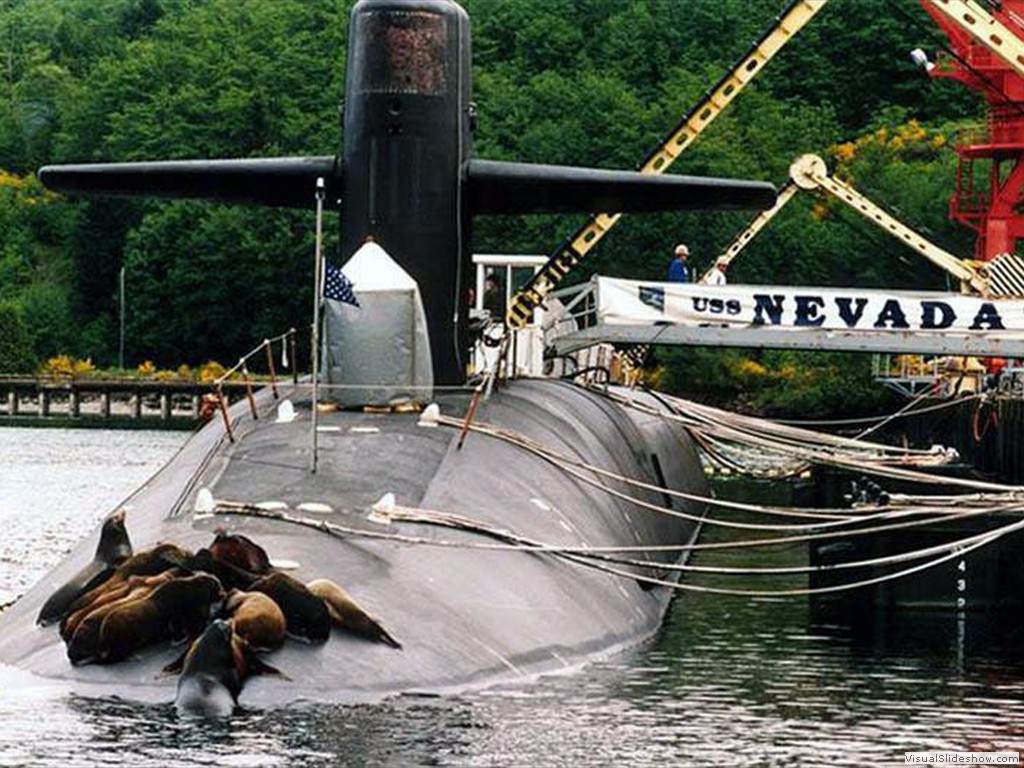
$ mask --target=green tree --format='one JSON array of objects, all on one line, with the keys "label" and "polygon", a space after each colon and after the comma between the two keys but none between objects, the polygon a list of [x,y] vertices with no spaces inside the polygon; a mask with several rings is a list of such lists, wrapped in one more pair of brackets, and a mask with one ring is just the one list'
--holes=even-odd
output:
[{"label": "green tree", "polygon": [[0,302],[0,374],[21,374],[30,373],[35,369],[36,360],[33,354],[30,340],[18,309],[12,304]]}]

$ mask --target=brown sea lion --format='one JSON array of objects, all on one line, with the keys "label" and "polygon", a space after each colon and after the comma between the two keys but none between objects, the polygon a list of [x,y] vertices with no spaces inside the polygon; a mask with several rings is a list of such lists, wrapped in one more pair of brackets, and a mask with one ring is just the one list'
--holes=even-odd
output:
[{"label": "brown sea lion", "polygon": [[288,634],[300,640],[316,643],[326,642],[330,633],[331,619],[324,601],[312,594],[303,583],[283,573],[275,572],[258,580],[251,585],[250,591],[261,592],[272,598],[280,608],[285,616]]},{"label": "brown sea lion", "polygon": [[53,594],[43,605],[37,618],[37,623],[45,625],[59,620],[69,613],[71,605],[82,595],[107,581],[114,573],[117,566],[132,556],[132,548],[125,525],[125,510],[119,509],[106,518],[102,527],[100,537],[93,560]]},{"label": "brown sea lion", "polygon": [[88,616],[68,644],[68,655],[72,663],[79,664],[95,661],[106,663],[121,660],[137,650],[157,642],[184,636],[193,637],[199,635],[215,609],[223,600],[224,594],[220,581],[206,573],[171,579],[140,599],[120,601],[113,606],[103,617],[95,643],[80,642],[80,637],[91,620]]},{"label": "brown sea lion", "polygon": [[98,594],[126,582],[133,576],[152,576],[176,568],[175,560],[191,558],[191,553],[175,544],[163,543],[133,555],[118,565],[113,574],[107,581],[79,597],[70,607],[70,611],[75,611],[95,600]]},{"label": "brown sea lion", "polygon": [[104,589],[93,590],[91,594],[95,595],[91,602],[84,604],[80,608],[69,614],[61,621],[60,628],[61,637],[66,641],[72,637],[80,623],[88,616],[95,611],[113,603],[119,602],[127,598],[137,599],[151,591],[161,584],[170,580],[180,573],[176,568],[153,576],[131,576],[125,581]]},{"label": "brown sea lion", "polygon": [[244,639],[254,651],[272,650],[280,647],[284,642],[286,630],[286,619],[280,607],[271,597],[260,592],[245,592],[238,590],[231,590],[228,594],[224,604],[224,612],[232,619],[235,634]]},{"label": "brown sea lion", "polygon": [[97,659],[102,626],[107,616],[115,610],[131,605],[150,596],[156,587],[138,586],[120,598],[91,610],[85,609],[72,615],[76,617],[74,627],[66,629],[63,638],[65,640],[67,656],[73,664],[84,664]]},{"label": "brown sea lion", "polygon": [[356,635],[400,649],[401,645],[380,623],[355,602],[347,592],[335,583],[327,579],[319,579],[310,582],[306,585],[311,593],[323,600],[327,607],[330,616],[335,625]]},{"label": "brown sea lion", "polygon": [[250,573],[262,576],[269,574],[272,570],[270,559],[265,550],[250,539],[240,534],[229,534],[223,527],[215,530],[216,536],[209,549],[214,558]]}]

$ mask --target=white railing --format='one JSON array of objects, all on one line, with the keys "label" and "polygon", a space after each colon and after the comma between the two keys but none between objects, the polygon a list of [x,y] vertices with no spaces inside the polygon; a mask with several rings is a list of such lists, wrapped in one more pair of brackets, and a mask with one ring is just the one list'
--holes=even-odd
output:
[{"label": "white railing", "polygon": [[[475,286],[473,308],[476,313],[490,312],[491,327],[483,332],[485,337],[494,340],[500,337],[504,322],[504,314],[515,289],[524,280],[517,280],[516,270],[529,270],[532,276],[547,262],[547,257],[540,255],[506,254],[474,254],[472,258],[475,269]],[[543,355],[544,351],[543,326],[547,314],[542,308],[535,313],[530,324],[521,329],[513,330],[506,365],[501,374],[505,377],[525,376],[530,377],[543,376],[544,366]],[[499,352],[499,347],[480,341],[474,345],[472,360],[474,373],[489,370],[494,364]],[[494,279],[500,292],[496,302],[494,292],[487,293],[487,281],[489,277]]]}]

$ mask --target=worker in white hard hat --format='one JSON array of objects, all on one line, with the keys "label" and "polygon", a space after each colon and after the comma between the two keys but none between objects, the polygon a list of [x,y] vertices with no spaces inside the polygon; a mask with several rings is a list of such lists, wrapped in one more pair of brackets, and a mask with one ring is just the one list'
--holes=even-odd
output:
[{"label": "worker in white hard hat", "polygon": [[684,244],[680,244],[676,246],[674,255],[668,267],[668,282],[685,283],[689,281],[689,277],[687,267],[687,259],[689,255],[689,248]]},{"label": "worker in white hard hat", "polygon": [[709,271],[703,278],[703,282],[707,284],[721,286],[727,283],[726,273],[729,265],[728,259],[720,258],[716,262],[714,268]]}]

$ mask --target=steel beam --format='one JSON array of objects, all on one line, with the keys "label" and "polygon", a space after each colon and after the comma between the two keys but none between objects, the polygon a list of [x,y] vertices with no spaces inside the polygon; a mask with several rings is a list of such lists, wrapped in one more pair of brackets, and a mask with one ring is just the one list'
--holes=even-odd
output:
[{"label": "steel beam", "polygon": [[787,329],[768,326],[750,327],[701,327],[670,324],[656,325],[602,325],[568,333],[553,340],[556,354],[566,354],[600,343],[762,348],[881,353],[897,353],[1024,358],[1024,333],[929,333]]}]

